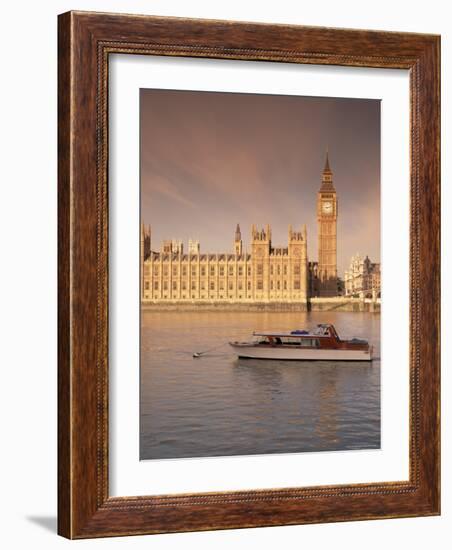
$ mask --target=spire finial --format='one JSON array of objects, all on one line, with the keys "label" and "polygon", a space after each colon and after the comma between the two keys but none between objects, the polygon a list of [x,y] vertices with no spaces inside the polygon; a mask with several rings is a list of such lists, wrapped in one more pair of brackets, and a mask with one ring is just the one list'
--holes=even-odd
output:
[{"label": "spire finial", "polygon": [[324,172],[331,172],[330,166],[329,163],[329,150],[327,145],[326,150],[326,158],[325,163]]}]

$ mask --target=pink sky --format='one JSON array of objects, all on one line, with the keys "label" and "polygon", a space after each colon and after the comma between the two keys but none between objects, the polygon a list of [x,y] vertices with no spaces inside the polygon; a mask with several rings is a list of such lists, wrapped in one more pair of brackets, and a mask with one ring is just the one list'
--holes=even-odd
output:
[{"label": "pink sky", "polygon": [[141,90],[141,221],[152,225],[152,249],[159,249],[162,239],[181,239],[187,244],[189,238],[200,239],[202,253],[232,251],[236,223],[240,223],[245,247],[249,246],[251,225],[263,226],[268,222],[272,227],[273,246],[286,245],[288,225],[292,224],[296,229],[306,222],[308,231],[308,252],[310,260],[317,260],[316,202],[327,146],[339,204],[338,231],[338,269],[341,276],[356,252],[370,257],[372,261],[380,261],[380,104],[379,100],[325,98],[156,90]]}]

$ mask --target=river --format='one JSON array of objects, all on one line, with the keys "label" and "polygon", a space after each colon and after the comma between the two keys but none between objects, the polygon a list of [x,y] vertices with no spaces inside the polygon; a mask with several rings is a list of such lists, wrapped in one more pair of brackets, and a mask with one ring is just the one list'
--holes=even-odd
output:
[{"label": "river", "polygon": [[[141,315],[140,452],[140,459],[154,459],[286,453],[380,448],[380,315],[376,313],[328,312],[196,312],[156,311],[143,307]],[[299,362],[238,360],[226,343],[231,340],[248,339],[254,330],[290,330],[309,327],[325,322],[333,323],[341,337],[358,337],[368,339],[374,346],[374,360],[370,363]],[[192,358],[193,352],[217,348],[197,359]]]}]

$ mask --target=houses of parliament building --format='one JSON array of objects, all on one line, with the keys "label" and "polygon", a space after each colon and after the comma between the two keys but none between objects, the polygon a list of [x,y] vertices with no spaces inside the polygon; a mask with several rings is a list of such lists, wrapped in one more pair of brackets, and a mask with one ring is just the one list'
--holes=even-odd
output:
[{"label": "houses of parliament building", "polygon": [[159,251],[152,248],[152,235],[150,226],[141,225],[141,299],[144,304],[194,303],[199,304],[267,304],[288,303],[305,306],[311,296],[328,297],[338,295],[337,276],[337,221],[338,211],[337,198],[327,154],[317,201],[318,245],[318,262],[309,262],[307,250],[307,230],[305,225],[298,231],[289,226],[287,246],[273,246],[271,227],[257,228],[254,224],[251,229],[251,244],[249,252],[244,250],[240,227],[238,223],[232,240],[232,251],[202,254],[199,241],[189,241],[188,251],[184,251],[183,242],[174,240],[164,241]]}]

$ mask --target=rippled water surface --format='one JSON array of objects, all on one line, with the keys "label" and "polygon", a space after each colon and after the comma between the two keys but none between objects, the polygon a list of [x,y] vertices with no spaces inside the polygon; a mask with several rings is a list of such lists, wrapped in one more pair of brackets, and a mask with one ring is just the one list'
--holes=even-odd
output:
[{"label": "rippled water surface", "polygon": [[[157,312],[143,308],[141,334],[140,457],[144,459],[220,456],[357,449],[380,448],[380,315],[371,313],[320,312],[302,313],[255,312]],[[332,322],[341,337],[364,337],[373,344],[376,358],[370,363],[299,362],[239,360],[226,344],[198,359],[192,357],[193,352],[220,346],[230,340],[248,339],[254,330],[288,330],[309,327],[322,322]]]}]

